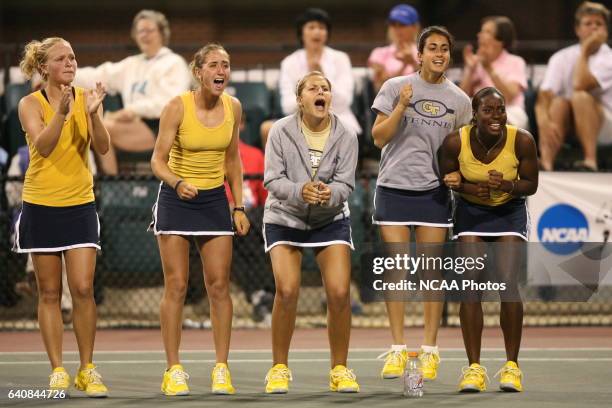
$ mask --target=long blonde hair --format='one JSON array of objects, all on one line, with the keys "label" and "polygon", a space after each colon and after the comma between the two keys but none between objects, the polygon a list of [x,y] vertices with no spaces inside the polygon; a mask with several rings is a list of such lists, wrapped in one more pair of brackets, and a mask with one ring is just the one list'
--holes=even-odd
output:
[{"label": "long blonde hair", "polygon": [[48,37],[41,41],[35,40],[30,41],[24,48],[23,57],[19,65],[26,78],[30,80],[37,71],[46,82],[48,73],[44,72],[41,66],[46,63],[49,50],[55,45],[61,42],[69,43],[61,37]]}]

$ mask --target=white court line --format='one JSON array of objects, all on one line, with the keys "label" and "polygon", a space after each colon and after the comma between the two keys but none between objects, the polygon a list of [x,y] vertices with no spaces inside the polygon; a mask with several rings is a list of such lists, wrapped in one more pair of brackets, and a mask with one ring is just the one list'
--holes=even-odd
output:
[{"label": "white court line", "polygon": [[[523,347],[520,351],[578,351],[612,351],[612,347],[583,347],[569,348],[559,347],[541,348]],[[164,350],[136,350],[132,351],[128,350],[111,350],[107,351],[94,351],[94,355],[101,355],[105,354],[114,355],[130,354],[134,355],[149,354],[163,354]],[[13,352],[0,352],[0,356],[29,355],[41,355],[46,356],[46,352],[40,351],[17,351]],[[271,353],[271,349],[231,349],[229,353],[261,354],[259,353]],[[314,348],[312,349],[298,349],[290,350],[290,353],[329,353],[329,349],[323,348]],[[350,348],[349,353],[358,352],[375,352],[377,353],[388,350],[388,348]],[[201,350],[181,350],[181,353],[215,353],[215,349],[203,349]],[[463,347],[457,348],[449,348],[441,347],[439,351],[443,352],[447,351],[452,352],[465,351]],[[481,348],[483,352],[505,351],[505,348]],[[63,355],[77,355],[79,351],[64,351]]]},{"label": "white court line", "polygon": [[[612,362],[612,358],[521,358],[520,362]],[[166,359],[161,360],[96,360],[96,365],[115,364],[166,364]],[[17,361],[13,362],[0,362],[0,366],[13,365],[48,365],[48,361]],[[248,363],[271,363],[271,359],[230,359],[229,363],[235,364]],[[329,358],[303,359],[290,359],[290,363],[329,363]],[[185,364],[201,364],[215,363],[216,359],[187,359],[180,361]],[[380,362],[380,359],[372,358],[349,358],[349,362]],[[467,362],[466,358],[443,358],[444,361],[450,361]],[[506,361],[506,358],[481,358],[481,361]],[[64,361],[65,364],[79,364],[81,361],[74,360],[72,361]]]}]

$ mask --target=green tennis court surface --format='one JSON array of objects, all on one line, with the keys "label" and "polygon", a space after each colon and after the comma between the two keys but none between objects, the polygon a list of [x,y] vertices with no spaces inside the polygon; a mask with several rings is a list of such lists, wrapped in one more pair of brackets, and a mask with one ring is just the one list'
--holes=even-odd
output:
[{"label": "green tennis court surface", "polygon": [[[173,406],[257,407],[288,406],[294,408],[340,406],[347,403],[376,408],[433,404],[437,406],[460,407],[609,407],[612,400],[610,375],[612,371],[612,348],[540,349],[527,348],[521,351],[520,365],[523,371],[525,393],[503,393],[498,390],[498,379],[493,376],[506,360],[502,349],[487,349],[483,351],[481,362],[488,370],[491,381],[486,392],[478,394],[458,394],[456,390],[461,369],[467,362],[463,349],[443,349],[441,365],[437,381],[425,383],[425,394],[423,398],[413,399],[402,397],[401,380],[382,380],[379,376],[383,361],[375,359],[384,349],[353,349],[349,357],[349,367],[355,371],[361,387],[360,394],[336,394],[328,391],[329,354],[327,350],[297,350],[291,353],[289,364],[294,378],[288,395],[267,395],[263,392],[265,375],[271,364],[271,354],[268,350],[234,351],[230,354],[230,367],[237,394],[230,396],[217,396],[210,394],[210,371],[214,364],[214,353],[210,351],[186,351],[181,354],[183,365],[190,376],[189,383],[192,395],[185,397],[165,397],[158,391],[166,361],[163,352],[97,352],[94,359],[110,391],[110,397],[102,400],[86,399],[83,393],[73,390],[68,400],[8,399],[9,390],[45,389],[50,370],[46,354],[39,352],[0,353],[0,406],[101,406],[128,407]],[[65,367],[72,376],[78,365],[78,355],[72,351],[64,354]]]}]

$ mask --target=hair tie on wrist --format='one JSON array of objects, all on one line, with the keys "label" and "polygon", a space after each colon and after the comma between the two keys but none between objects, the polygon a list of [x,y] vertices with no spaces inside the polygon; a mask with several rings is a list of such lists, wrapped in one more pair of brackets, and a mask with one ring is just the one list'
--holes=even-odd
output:
[{"label": "hair tie on wrist", "polygon": [[184,180],[180,179],[182,180],[180,180],[175,184],[174,189],[177,193],[177,190],[180,184],[183,183]]}]

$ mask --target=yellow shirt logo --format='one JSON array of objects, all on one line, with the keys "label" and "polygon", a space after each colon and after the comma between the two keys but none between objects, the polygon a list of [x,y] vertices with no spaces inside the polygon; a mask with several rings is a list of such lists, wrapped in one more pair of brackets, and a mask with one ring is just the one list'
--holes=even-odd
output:
[{"label": "yellow shirt logo", "polygon": [[440,108],[441,107],[437,106],[430,101],[427,101],[423,103],[423,110],[428,113],[432,116],[436,116],[439,114]]}]

